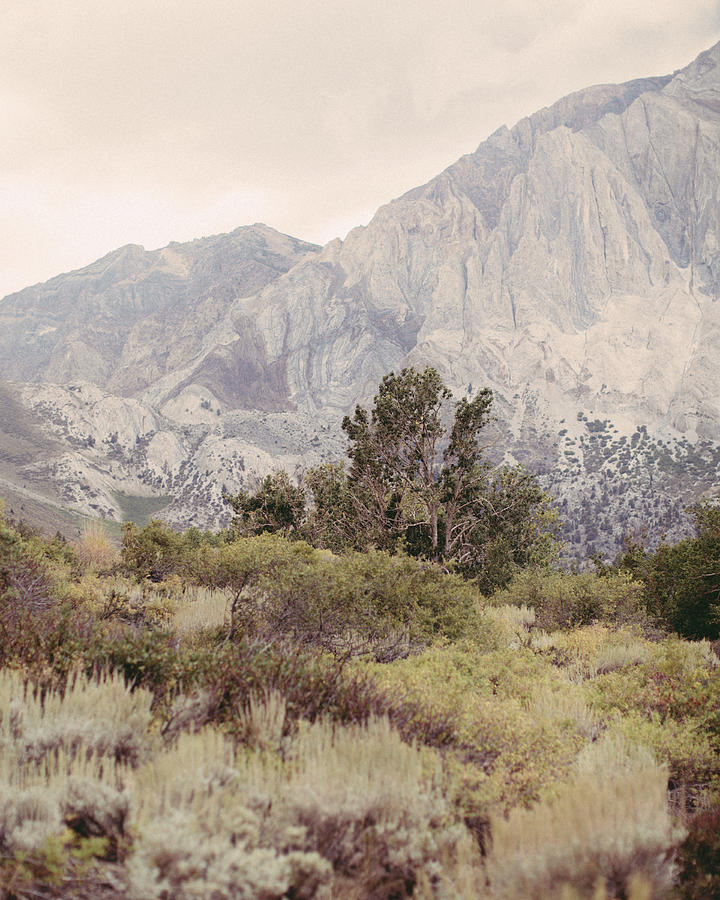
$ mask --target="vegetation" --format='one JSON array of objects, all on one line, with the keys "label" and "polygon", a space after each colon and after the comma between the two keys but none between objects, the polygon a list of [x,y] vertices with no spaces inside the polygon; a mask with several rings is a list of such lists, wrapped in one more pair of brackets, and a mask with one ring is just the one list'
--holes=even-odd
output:
[{"label": "vegetation", "polygon": [[473,584],[431,562],[378,550],[333,553],[278,535],[175,533],[160,523],[126,528],[121,553],[111,551],[98,529],[88,529],[76,546],[42,538],[3,520],[0,526],[0,710],[0,843],[0,882],[4,896],[89,897],[468,897],[711,897],[716,856],[714,821],[720,764],[720,666],[710,644],[663,634],[639,583],[626,574],[568,575],[526,571],[486,600]]},{"label": "vegetation", "polygon": [[641,544],[631,541],[619,561],[619,566],[643,582],[649,606],[675,630],[689,638],[717,638],[720,634],[720,508],[706,504],[693,507],[697,535],[672,545],[663,544],[654,552],[647,552]]},{"label": "vegetation", "polygon": [[340,464],[326,464],[308,472],[305,481],[310,497],[283,472],[265,478],[254,493],[243,491],[226,498],[237,514],[233,525],[239,534],[277,533],[303,538],[317,546],[338,552],[348,548],[365,550],[371,547],[392,552],[401,547],[410,555],[450,566],[468,578],[475,578],[486,593],[505,585],[515,572],[526,566],[547,564],[555,557],[555,517],[548,499],[531,475],[518,467],[493,468],[485,459],[479,438],[491,415],[492,393],[485,388],[470,400],[463,398],[448,409],[452,396],[435,369],[428,367],[421,373],[411,368],[387,375],[381,383],[371,411],[358,406],[352,418],[346,417],[341,425],[348,437],[349,472]]},{"label": "vegetation", "polygon": [[73,545],[0,518],[0,898],[95,898],[337,898],[603,898],[696,900],[717,895],[720,792],[720,664],[717,625],[720,518],[712,506],[696,509],[697,536],[652,552],[632,543],[613,567],[597,560],[595,573],[568,573],[552,567],[552,530],[545,499],[521,469],[493,470],[484,462],[477,438],[491,408],[487,391],[446,410],[447,393],[435,373],[407,371],[384,380],[374,409],[346,420],[352,466],[328,464],[311,472],[299,488],[282,473],[266,478],[255,493],[235,497],[236,526],[222,533],[176,532],[161,522],[124,526],[119,551],[99,525],[87,526]]}]

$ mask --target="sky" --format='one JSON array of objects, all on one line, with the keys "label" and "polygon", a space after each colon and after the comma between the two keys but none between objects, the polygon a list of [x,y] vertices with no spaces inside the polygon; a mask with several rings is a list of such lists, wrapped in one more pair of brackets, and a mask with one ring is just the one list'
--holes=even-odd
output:
[{"label": "sky", "polygon": [[323,243],[367,222],[380,205],[430,179],[497,129],[588,85],[673,72],[720,39],[720,0],[344,0],[1,0],[0,11],[0,296],[83,265],[128,242],[151,249],[260,222],[306,240]]}]

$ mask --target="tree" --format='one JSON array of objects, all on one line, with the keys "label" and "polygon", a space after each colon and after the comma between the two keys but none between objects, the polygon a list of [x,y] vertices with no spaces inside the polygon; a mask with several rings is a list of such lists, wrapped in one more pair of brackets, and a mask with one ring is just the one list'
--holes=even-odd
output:
[{"label": "tree", "polygon": [[[457,534],[457,516],[464,492],[482,455],[476,437],[488,420],[493,395],[485,388],[470,402],[464,399],[457,406],[449,442],[440,450],[447,431],[443,421],[443,408],[452,396],[435,369],[428,367],[421,373],[406,367],[397,377],[393,372],[383,378],[370,415],[358,405],[353,418],[345,417],[342,426],[350,441],[348,455],[352,461],[350,475],[353,497],[360,518],[381,532],[393,543],[411,528],[422,528],[429,541],[429,554],[433,559],[450,551]],[[440,517],[445,519],[445,535],[441,546]]]},{"label": "tree", "polygon": [[717,639],[720,635],[720,507],[704,503],[690,508],[695,521],[696,536],[682,540],[674,545],[661,544],[654,552],[648,552],[639,542],[629,541],[618,562],[620,568],[628,571],[635,577],[644,582],[649,609],[684,637],[692,639]]},{"label": "tree", "polygon": [[519,466],[494,468],[484,466],[484,478],[469,486],[461,511],[459,537],[451,549],[458,568],[465,576],[475,578],[482,593],[488,595],[505,586],[513,575],[522,570],[530,568],[543,569],[548,567],[557,556],[558,546],[556,535],[558,517],[550,499],[537,483],[535,477]]},{"label": "tree", "polygon": [[[556,552],[553,530],[556,517],[546,494],[539,488],[534,477],[519,467],[494,468],[485,458],[479,435],[490,420],[493,394],[488,388],[452,404],[452,394],[433,367],[420,372],[410,367],[383,377],[371,411],[357,405],[353,417],[346,416],[341,424],[348,437],[349,470],[341,463],[326,463],[306,472],[303,485],[295,486],[285,471],[266,477],[254,493],[242,492],[225,498],[237,513],[233,523],[236,533],[247,536],[268,532],[303,538],[315,546],[336,552],[374,548],[392,553],[401,548],[408,554],[455,567],[463,576],[475,578],[483,593],[504,586],[522,566],[548,564]],[[308,510],[306,503],[306,488],[313,499]]]},{"label": "tree", "polygon": [[306,506],[305,494],[302,488],[293,484],[288,474],[282,470],[264,478],[254,493],[241,490],[236,495],[225,495],[225,499],[232,507],[236,514],[232,525],[240,535],[254,535],[266,532],[287,535],[297,532],[305,518]]},{"label": "tree", "polygon": [[452,395],[435,369],[428,367],[421,373],[410,367],[384,377],[370,413],[361,406],[341,423],[350,443],[348,454],[352,464],[346,482],[357,520],[370,543],[393,550],[401,540],[410,553],[437,561],[453,561],[465,574],[483,578],[487,590],[504,584],[520,565],[547,559],[555,547],[549,535],[553,520],[547,496],[538,487],[533,476],[516,467],[496,470],[487,462],[478,437],[489,420],[493,397],[489,389],[480,390],[473,399],[463,398],[448,410]]},{"label": "tree", "polygon": [[324,463],[307,471],[302,483],[310,492],[312,499],[312,508],[306,520],[303,530],[303,535],[313,546],[339,553],[346,549],[362,549],[364,545],[362,534],[343,461]]}]

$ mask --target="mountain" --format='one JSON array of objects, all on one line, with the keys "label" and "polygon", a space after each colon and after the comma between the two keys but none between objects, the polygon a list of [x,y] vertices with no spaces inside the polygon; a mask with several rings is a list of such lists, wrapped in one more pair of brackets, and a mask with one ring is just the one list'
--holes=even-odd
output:
[{"label": "mountain", "polygon": [[308,459],[342,455],[337,422],[356,401],[370,398],[382,374],[403,365],[434,364],[458,395],[488,384],[496,393],[498,418],[495,453],[530,465],[558,497],[572,543],[581,548],[613,551],[625,531],[645,526],[680,534],[683,505],[716,488],[720,437],[720,59],[719,44],[673,75],[588,88],[497,132],[430,182],[381,208],[369,224],[319,249],[259,226],[150,253],[128,246],[83,269],[0,301],[0,377],[25,384],[14,389],[55,440],[76,443],[37,476],[75,486],[71,503],[88,506],[89,462],[104,474],[93,503],[105,515],[121,514],[109,488],[174,496],[166,515],[177,522],[214,521],[222,509],[219,481],[230,488],[276,464],[296,470]]}]

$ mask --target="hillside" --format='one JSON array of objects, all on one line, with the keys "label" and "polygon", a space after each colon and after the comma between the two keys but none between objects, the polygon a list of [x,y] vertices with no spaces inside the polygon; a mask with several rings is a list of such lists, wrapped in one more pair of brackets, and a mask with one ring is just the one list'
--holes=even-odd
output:
[{"label": "hillside", "polygon": [[[148,253],[137,247],[125,247],[84,269],[0,301],[0,373],[23,386],[23,403],[48,423],[48,433],[66,442],[63,454],[45,468],[45,478],[62,483],[74,508],[120,517],[111,493],[173,495],[165,515],[177,522],[220,523],[219,481],[232,489],[279,465],[295,474],[309,461],[342,455],[337,424],[356,401],[369,399],[382,374],[407,364],[436,366],[458,397],[488,385],[496,394],[499,457],[522,462],[541,474],[561,504],[575,550],[614,552],[623,533],[647,526],[653,532],[683,533],[682,506],[716,487],[720,426],[718,344],[720,114],[720,44],[672,75],[588,88],[496,133],[437,177],[380,209],[369,224],[319,250],[260,226]],[[77,406],[69,392],[73,384],[93,398]],[[88,420],[88,405],[115,412]]]}]

